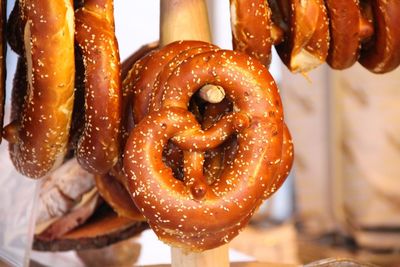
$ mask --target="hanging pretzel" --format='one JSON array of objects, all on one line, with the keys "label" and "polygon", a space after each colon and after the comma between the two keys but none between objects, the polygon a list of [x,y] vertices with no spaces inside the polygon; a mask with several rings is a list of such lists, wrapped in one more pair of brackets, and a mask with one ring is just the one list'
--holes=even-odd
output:
[{"label": "hanging pretzel", "polygon": [[19,121],[13,121],[5,130],[9,138],[11,160],[18,171],[27,176],[34,178],[41,177],[61,163],[65,155],[68,139],[74,96],[74,20],[72,3],[68,1],[48,1],[20,0],[19,11],[21,15],[21,22],[24,26],[24,48],[27,67],[27,94],[21,112]]},{"label": "hanging pretzel", "polygon": [[[152,112],[143,119],[133,131],[128,140],[124,160],[125,169],[129,177],[128,186],[137,204],[153,227],[182,239],[203,231],[209,234],[232,230],[232,234],[226,239],[215,241],[208,240],[196,245],[196,249],[201,250],[217,246],[237,235],[239,229],[233,230],[233,226],[248,217],[261,202],[262,198],[269,195],[269,187],[274,184],[273,180],[281,162],[283,130],[282,125],[282,112],[280,99],[273,81],[262,66],[250,58],[227,51],[214,51],[195,55],[178,65],[165,84],[161,86],[164,93],[162,104],[159,111]],[[221,86],[228,91],[227,97],[234,102],[236,112],[226,115],[215,125],[207,130],[202,130],[192,114],[186,110],[190,99],[196,90],[207,83]],[[213,184],[208,184],[203,174],[203,151],[216,147],[228,139],[231,131],[238,133],[238,143],[235,157]],[[182,183],[175,179],[170,169],[164,165],[162,158],[163,149],[169,139],[184,150],[184,178]],[[194,249],[190,244],[180,242],[180,245]],[[219,124],[226,130],[218,130]],[[254,172],[254,165],[258,166]],[[244,189],[245,184],[250,187]]]},{"label": "hanging pretzel", "polygon": [[372,1],[368,1],[365,7],[367,13],[372,13],[375,28],[374,31],[374,37],[368,42],[363,44],[359,61],[363,66],[372,72],[377,73],[386,73],[398,67],[400,63],[400,29],[399,25],[400,9],[400,2],[396,0],[374,0]]},{"label": "hanging pretzel", "polygon": [[256,0],[252,1],[244,0],[230,0],[231,23],[232,33],[233,49],[239,51],[244,52],[256,58],[266,66],[269,66],[271,59],[271,49],[273,41],[271,34],[272,28],[271,12],[267,0]]},{"label": "hanging pretzel", "polygon": [[119,55],[117,42],[114,31],[113,0],[86,0],[83,7],[76,11],[76,39],[81,51],[85,66],[85,123],[84,130],[80,138],[76,152],[78,161],[82,167],[92,173],[103,174],[109,171],[118,160],[120,136],[121,108],[121,96],[122,92],[121,88]]},{"label": "hanging pretzel", "polygon": [[231,0],[231,19],[234,49],[244,52],[260,60],[268,67],[271,55],[271,45],[276,45],[278,53],[282,60],[292,72],[307,72],[325,62],[325,60],[328,54],[329,42],[328,18],[324,4],[322,0],[308,0],[304,1],[282,0],[271,0],[267,1],[255,0]]},{"label": "hanging pretzel", "polygon": [[330,34],[331,40],[329,52],[327,59],[327,63],[334,69],[344,69],[350,67],[358,60],[360,52],[361,44],[363,42],[371,37],[374,31],[373,26],[369,18],[364,14],[362,5],[359,1],[347,0],[324,0],[328,11],[330,24]]}]

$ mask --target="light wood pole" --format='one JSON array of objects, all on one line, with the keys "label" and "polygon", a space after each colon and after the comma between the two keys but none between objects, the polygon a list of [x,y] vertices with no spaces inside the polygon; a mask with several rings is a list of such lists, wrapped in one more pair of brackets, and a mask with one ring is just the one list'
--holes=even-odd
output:
[{"label": "light wood pole", "polygon": [[[197,40],[211,42],[211,37],[206,4],[204,0],[160,0],[160,45],[162,46],[178,40]],[[172,267],[224,267],[229,266],[228,245],[225,245],[218,248],[198,253],[183,250],[179,248],[171,247],[171,253]],[[200,91],[200,96],[204,99],[210,102],[217,103],[221,101],[225,95],[224,91],[221,87],[206,85]]]}]

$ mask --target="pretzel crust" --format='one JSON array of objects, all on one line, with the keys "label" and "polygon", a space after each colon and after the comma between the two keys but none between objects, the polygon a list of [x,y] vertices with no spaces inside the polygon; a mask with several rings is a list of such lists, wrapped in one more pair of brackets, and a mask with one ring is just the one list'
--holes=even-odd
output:
[{"label": "pretzel crust", "polygon": [[231,23],[233,47],[235,51],[243,52],[260,60],[264,65],[268,67],[271,61],[271,49],[273,41],[271,37],[272,24],[271,17],[271,12],[267,1],[263,0],[256,0],[252,1],[244,0],[230,0],[230,5]]},{"label": "pretzel crust", "polygon": [[359,23],[361,19],[361,11],[357,0],[324,0],[328,11],[330,24],[330,34],[331,40],[329,52],[327,59],[327,63],[334,69],[344,69],[353,65],[358,59],[361,39],[360,34]]},{"label": "pretzel crust", "polygon": [[24,46],[28,80],[26,97],[21,112],[20,120],[9,125],[10,129],[15,135],[11,138],[10,149],[11,160],[18,171],[29,177],[36,178],[42,177],[52,169],[61,164],[67,148],[74,96],[74,24],[73,7],[71,1],[55,1],[43,0],[39,1],[29,0],[20,0],[21,19],[24,26]]},{"label": "pretzel crust", "polygon": [[121,70],[120,66],[119,57],[118,46],[114,31],[113,4],[113,0],[86,0],[83,7],[76,11],[76,37],[77,43],[81,50],[85,68],[85,124],[84,129],[79,141],[76,153],[78,161],[83,168],[92,173],[99,174],[105,174],[116,164],[119,154],[119,150],[121,119],[121,101],[122,95],[120,74]]},{"label": "pretzel crust", "polygon": [[400,62],[400,1],[394,0],[373,0],[369,2],[372,9],[375,29],[373,38],[367,43],[363,44],[359,61],[362,65],[370,71],[376,73],[385,73],[390,71],[399,66]]}]

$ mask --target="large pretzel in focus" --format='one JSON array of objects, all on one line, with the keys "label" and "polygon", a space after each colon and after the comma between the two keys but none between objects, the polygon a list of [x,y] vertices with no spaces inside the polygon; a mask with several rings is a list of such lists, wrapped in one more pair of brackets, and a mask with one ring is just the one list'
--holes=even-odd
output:
[{"label": "large pretzel in focus", "polygon": [[[201,250],[215,247],[232,239],[245,224],[262,199],[267,197],[276,187],[274,179],[281,169],[280,165],[282,156],[282,142],[284,130],[281,103],[275,84],[265,68],[251,58],[228,51],[215,51],[198,54],[186,60],[176,68],[163,86],[162,104],[159,110],[148,114],[133,131],[128,140],[124,160],[125,171],[129,177],[128,186],[136,203],[142,211],[155,231],[167,242],[175,242],[175,245]],[[236,113],[226,115],[212,127],[203,131],[192,114],[187,111],[188,102],[193,93],[207,82],[224,87],[229,99],[233,101]],[[209,186],[203,175],[203,151],[216,147],[226,140],[233,132],[239,132],[238,136],[236,157],[226,166],[221,175]],[[164,165],[162,157],[163,149],[169,139],[184,151],[184,181],[180,182],[173,177],[171,169]],[[284,164],[286,171],[291,162]]]},{"label": "large pretzel in focus", "polygon": [[121,97],[122,93],[121,89],[120,68],[118,46],[114,31],[113,0],[85,0],[83,7],[76,11],[76,39],[81,51],[85,67],[85,123],[84,130],[80,138],[76,152],[78,161],[84,169],[90,172],[100,174],[104,174],[110,170],[118,160],[120,136],[121,110]]},{"label": "large pretzel in focus", "polygon": [[4,129],[6,137],[10,144],[10,157],[17,170],[28,177],[38,178],[43,176],[52,169],[56,167],[63,161],[67,146],[74,98],[74,13],[71,1],[27,0],[19,0],[19,10],[20,18],[24,33],[24,48],[27,71],[27,89],[24,104],[19,108],[21,113],[19,116],[20,120],[14,121]]}]

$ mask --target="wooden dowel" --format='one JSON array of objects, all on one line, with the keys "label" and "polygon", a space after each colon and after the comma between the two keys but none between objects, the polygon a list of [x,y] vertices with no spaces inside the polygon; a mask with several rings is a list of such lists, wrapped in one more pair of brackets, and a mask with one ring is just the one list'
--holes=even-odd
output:
[{"label": "wooden dowel", "polygon": [[[206,4],[204,0],[160,0],[160,44],[163,46],[175,41],[182,40],[197,40],[211,42],[211,37]],[[214,249],[198,253],[185,251],[178,248],[172,247],[171,250],[172,267],[225,267],[229,266],[228,244]],[[224,97],[225,93],[222,87],[210,85],[205,85],[200,91],[200,97],[209,102],[216,103],[221,101]]]},{"label": "wooden dowel", "polygon": [[162,46],[178,40],[199,40],[209,42],[211,42],[210,30],[206,5],[204,0],[160,0],[160,42]]},{"label": "wooden dowel", "polygon": [[[204,0],[160,0],[160,44],[163,46],[175,41],[182,40],[197,40],[211,42],[211,35],[206,4]],[[206,85],[207,89],[201,88],[200,91],[200,97],[206,101],[212,103],[219,103],[225,97],[224,88],[211,85]]]},{"label": "wooden dowel", "polygon": [[181,249],[172,247],[172,251],[171,258],[172,262],[171,266],[174,267],[222,267],[229,266],[229,262],[228,245],[226,245],[210,250],[205,251],[200,253],[188,252]]}]

